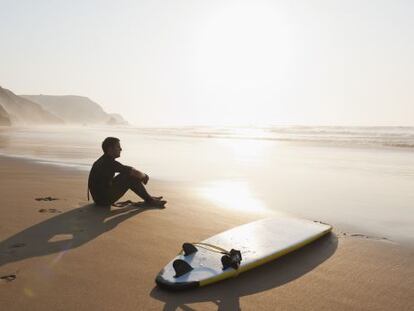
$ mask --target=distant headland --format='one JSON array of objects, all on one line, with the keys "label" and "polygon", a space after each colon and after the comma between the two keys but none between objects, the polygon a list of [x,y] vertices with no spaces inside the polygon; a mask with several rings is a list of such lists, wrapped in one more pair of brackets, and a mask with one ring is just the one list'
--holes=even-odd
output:
[{"label": "distant headland", "polygon": [[101,106],[87,97],[71,95],[58,96],[50,95],[18,95],[7,89],[0,87],[0,126],[29,125],[107,125],[111,126],[116,125],[128,125],[128,122],[119,114],[105,112]]}]

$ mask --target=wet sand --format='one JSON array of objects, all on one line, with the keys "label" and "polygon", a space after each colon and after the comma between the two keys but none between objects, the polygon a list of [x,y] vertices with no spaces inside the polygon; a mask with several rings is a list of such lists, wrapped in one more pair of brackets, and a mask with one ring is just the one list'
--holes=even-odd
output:
[{"label": "wet sand", "polygon": [[[185,184],[173,184],[157,181],[150,182],[149,189],[153,195],[163,195],[169,201],[165,210],[114,209],[108,211],[97,208],[86,200],[86,172],[36,163],[26,160],[0,157],[0,214],[0,301],[2,310],[223,310],[411,310],[414,306],[414,251],[411,246],[373,237],[359,236],[337,231],[297,251],[268,264],[227,281],[187,292],[171,293],[156,288],[154,278],[159,271],[178,251],[183,241],[200,240],[240,224],[270,216],[272,212],[260,213],[236,213],[228,209],[223,209],[191,193]],[[124,199],[135,199],[131,192]]]},{"label": "wet sand", "polygon": [[136,167],[160,180],[169,181],[166,191],[179,183],[184,190],[180,193],[190,194],[196,202],[214,201],[215,206],[225,207],[233,214],[240,211],[253,212],[269,210],[297,217],[332,223],[341,230],[382,237],[405,244],[410,243],[414,248],[414,177],[414,159],[411,149],[403,148],[390,149],[377,147],[315,145],[310,143],[287,143],[257,139],[243,139],[188,137],[181,136],[192,132],[184,131],[162,134],[155,129],[85,128],[0,128],[0,154],[28,159],[87,172],[92,164],[101,154],[100,142],[107,136],[119,137],[124,148],[120,162]]}]

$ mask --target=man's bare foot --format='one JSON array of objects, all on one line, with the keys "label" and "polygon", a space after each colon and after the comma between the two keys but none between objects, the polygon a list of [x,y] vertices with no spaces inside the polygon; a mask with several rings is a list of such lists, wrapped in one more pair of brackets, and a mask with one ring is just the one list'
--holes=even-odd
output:
[{"label": "man's bare foot", "polygon": [[150,206],[158,207],[160,208],[164,208],[166,203],[168,202],[164,200],[161,200],[151,199],[146,201],[145,200],[145,205]]}]

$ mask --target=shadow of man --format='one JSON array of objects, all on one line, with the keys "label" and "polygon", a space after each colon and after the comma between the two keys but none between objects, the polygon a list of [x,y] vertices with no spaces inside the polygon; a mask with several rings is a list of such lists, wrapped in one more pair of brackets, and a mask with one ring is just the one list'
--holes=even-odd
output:
[{"label": "shadow of man", "polygon": [[156,287],[151,291],[150,296],[165,303],[164,310],[169,311],[180,309],[185,310],[194,310],[187,304],[206,302],[214,302],[217,306],[218,310],[240,310],[240,297],[246,296],[278,287],[300,277],[309,272],[333,255],[337,247],[338,241],[336,235],[331,233],[304,247],[267,264],[244,273],[235,278],[204,287],[181,292],[169,292]]},{"label": "shadow of man", "polygon": [[[94,239],[100,235],[114,228],[120,223],[125,220],[144,211],[154,209],[153,207],[133,206],[129,206],[113,210],[107,208],[99,207],[94,204],[88,204],[53,217],[30,227],[0,242],[0,267],[6,264],[29,258],[57,253],[61,253],[80,246]],[[63,237],[67,238],[61,239]]]}]

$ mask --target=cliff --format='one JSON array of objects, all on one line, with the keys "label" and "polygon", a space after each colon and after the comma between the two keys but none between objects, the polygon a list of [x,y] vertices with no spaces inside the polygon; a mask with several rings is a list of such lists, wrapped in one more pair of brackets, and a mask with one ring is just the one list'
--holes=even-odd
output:
[{"label": "cliff", "polygon": [[10,126],[11,124],[11,122],[8,114],[6,110],[0,105],[0,126]]},{"label": "cliff", "polygon": [[42,108],[40,105],[22,97],[18,96],[9,90],[4,88],[0,87],[0,105],[7,114],[1,113],[3,118],[8,117],[11,125],[32,124],[64,124],[63,120]]},{"label": "cliff", "polygon": [[45,95],[22,95],[20,96],[38,104],[44,109],[59,117],[67,123],[74,124],[91,125],[95,124],[110,125],[124,125],[128,123],[118,114],[108,114],[98,104],[86,97],[70,95],[61,96]]}]

